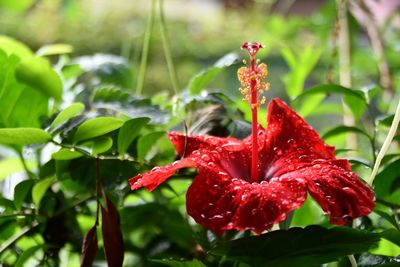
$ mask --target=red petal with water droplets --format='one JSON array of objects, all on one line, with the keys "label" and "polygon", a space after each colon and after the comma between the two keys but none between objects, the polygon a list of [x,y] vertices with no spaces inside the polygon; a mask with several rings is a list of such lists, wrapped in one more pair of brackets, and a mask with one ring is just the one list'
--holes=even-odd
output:
[{"label": "red petal with water droplets", "polygon": [[330,217],[331,223],[341,225],[347,223],[351,218],[355,218],[369,214],[375,206],[373,201],[374,195],[373,191],[352,172],[348,161],[344,159],[336,159],[333,154],[334,148],[324,143],[313,129],[302,118],[279,99],[273,99],[268,106],[268,126],[266,134],[266,149],[262,151],[266,160],[264,179],[268,180],[274,177],[279,177],[282,179],[303,179],[308,185],[308,190],[313,198],[320,204],[323,209]]},{"label": "red petal with water droplets", "polygon": [[182,156],[196,158],[196,163],[200,164],[199,160],[203,160],[203,163],[212,162],[221,169],[229,174],[233,178],[249,179],[250,175],[250,168],[251,156],[250,158],[251,151],[248,145],[241,140],[231,137],[223,138],[206,135],[188,136],[175,132],[171,132],[168,136],[180,156]]},{"label": "red petal with water droplets", "polygon": [[288,213],[302,205],[306,197],[306,184],[301,180],[286,180],[274,179],[269,182],[264,182],[259,184],[247,182],[241,179],[232,179],[225,173],[221,172],[217,173],[213,169],[200,167],[198,176],[197,176],[187,192],[187,209],[189,214],[200,224],[219,234],[226,230],[236,229],[237,230],[252,230],[258,233],[270,229],[273,224],[285,219]]},{"label": "red petal with water droplets", "polygon": [[128,180],[130,184],[132,190],[135,190],[144,187],[151,192],[153,190],[176,172],[178,169],[190,167],[195,167],[196,163],[190,158],[185,158],[183,159],[162,167],[155,167],[150,171],[144,174],[140,174]]}]

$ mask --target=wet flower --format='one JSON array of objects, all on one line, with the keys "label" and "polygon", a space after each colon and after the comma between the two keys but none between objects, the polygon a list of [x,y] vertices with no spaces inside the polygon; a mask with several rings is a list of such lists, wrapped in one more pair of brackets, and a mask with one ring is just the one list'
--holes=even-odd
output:
[{"label": "wet flower", "polygon": [[169,133],[169,138],[180,156],[186,155],[183,159],[162,167],[156,167],[149,172],[130,179],[131,190],[135,190],[144,187],[151,191],[174,174],[180,168],[196,167],[198,172],[187,192],[186,204],[188,213],[200,224],[219,234],[227,230],[250,230],[260,233],[271,228],[273,224],[283,221],[291,211],[300,207],[309,193],[330,218],[331,224],[344,225],[352,219],[369,214],[375,206],[373,201],[374,195],[372,190],[352,172],[348,161],[344,159],[335,159],[334,148],[324,143],[310,125],[280,99],[272,99],[268,106],[267,128],[263,129],[257,122],[258,98],[262,88],[268,87],[259,77],[266,77],[266,66],[255,64],[254,55],[260,47],[255,44],[247,43],[243,47],[249,51],[251,61],[250,67],[238,71],[239,79],[243,78],[242,86],[248,91],[253,117],[253,130],[251,135],[243,140],[230,137],[223,138],[206,135],[197,135],[187,136],[174,132]]}]

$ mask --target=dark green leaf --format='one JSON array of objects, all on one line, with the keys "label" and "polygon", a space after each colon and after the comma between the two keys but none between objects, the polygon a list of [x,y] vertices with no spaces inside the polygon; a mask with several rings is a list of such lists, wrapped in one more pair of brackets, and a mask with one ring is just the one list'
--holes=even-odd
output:
[{"label": "dark green leaf", "polygon": [[86,121],[81,124],[78,128],[75,134],[74,139],[75,143],[92,138],[106,134],[119,128],[123,125],[123,120],[117,118],[111,117],[96,117],[98,118],[93,118]]},{"label": "dark green leaf", "polygon": [[129,146],[131,143],[139,133],[142,127],[147,124],[150,120],[149,118],[134,118],[136,119],[132,119],[125,122],[119,131],[118,140],[118,153],[120,154],[124,154],[127,150]]},{"label": "dark green leaf", "polygon": [[101,205],[102,222],[102,226],[103,248],[106,258],[108,265],[114,267],[118,267],[122,266],[124,255],[124,247],[122,235],[120,227],[120,219],[118,211],[114,205],[103,191],[103,197],[106,204],[105,208]]},{"label": "dark green leaf", "polygon": [[220,59],[215,63],[213,67],[211,67],[206,70],[204,70],[193,77],[190,81],[187,87],[189,92],[192,94],[197,94],[203,89],[221,72],[223,68],[227,67],[237,62],[238,58],[237,54],[232,53],[226,55]]},{"label": "dark green leaf", "polygon": [[376,177],[374,181],[374,190],[377,198],[382,199],[390,203],[396,204],[400,203],[400,185],[399,187],[400,179],[400,171],[399,173],[400,165],[400,158],[386,166],[386,168],[381,171]]},{"label": "dark green leaf", "polygon": [[359,90],[356,90],[344,87],[339,85],[333,84],[321,84],[323,85],[318,85],[310,88],[306,90],[295,98],[294,100],[297,101],[302,98],[306,96],[323,93],[327,94],[336,93],[344,95],[351,96],[365,103],[366,101],[365,95],[363,91]]},{"label": "dark green leaf", "polygon": [[398,230],[400,231],[400,227],[396,220],[394,216],[387,213],[387,212],[380,210],[379,210],[375,208],[374,211],[377,214],[388,221],[391,224]]},{"label": "dark green leaf", "polygon": [[325,133],[322,136],[323,139],[327,139],[333,136],[335,136],[344,133],[356,133],[361,134],[368,138],[370,140],[372,139],[368,133],[361,129],[353,126],[346,126],[343,125],[332,128]]},{"label": "dark green leaf", "polygon": [[189,261],[171,260],[164,259],[162,260],[151,260],[151,262],[158,263],[162,265],[164,265],[174,267],[207,267],[202,262],[196,259],[192,260],[193,261]]},{"label": "dark green leaf", "polygon": [[221,256],[225,255],[228,258],[241,261],[248,264],[255,266],[281,267],[288,266],[312,266],[334,261],[341,257],[352,254],[364,251],[376,244],[380,239],[379,234],[370,233],[349,228],[336,228],[328,229],[318,226],[309,226],[303,229],[301,228],[292,228],[288,230],[280,230],[257,236],[249,237],[227,242],[216,247],[211,252]]},{"label": "dark green leaf", "polygon": [[16,208],[16,209],[20,210],[22,206],[23,203],[28,195],[34,184],[34,181],[31,179],[27,179],[29,180],[25,180],[16,185],[15,189],[14,190],[14,204]]},{"label": "dark green leaf", "polygon": [[390,241],[400,247],[400,231],[398,230],[392,229],[388,229],[390,230],[386,230],[381,233],[380,232],[381,237],[386,239]]},{"label": "dark green leaf", "polygon": [[138,158],[142,160],[145,159],[146,156],[149,151],[155,144],[158,139],[165,135],[165,132],[160,132],[153,132],[146,135],[140,137],[137,144],[137,150]]},{"label": "dark green leaf", "polygon": [[16,74],[16,77],[19,81],[28,85],[32,88],[38,90],[48,97],[52,97],[57,100],[61,100],[62,90],[62,84],[61,80],[59,76],[52,68],[50,64],[46,59],[38,57],[32,57],[25,59],[17,66],[15,74]]},{"label": "dark green leaf", "polygon": [[57,126],[62,123],[73,117],[83,110],[84,108],[84,104],[78,102],[72,104],[60,112],[54,120],[50,126],[53,127]]},{"label": "dark green leaf", "polygon": [[2,128],[0,131],[0,144],[13,145],[26,145],[40,143],[45,143],[51,140],[52,138],[48,133],[41,129],[33,128]]},{"label": "dark green leaf", "polygon": [[98,252],[97,228],[97,227],[96,223],[88,232],[84,238],[82,246],[80,265],[82,267],[91,267],[96,256]]}]

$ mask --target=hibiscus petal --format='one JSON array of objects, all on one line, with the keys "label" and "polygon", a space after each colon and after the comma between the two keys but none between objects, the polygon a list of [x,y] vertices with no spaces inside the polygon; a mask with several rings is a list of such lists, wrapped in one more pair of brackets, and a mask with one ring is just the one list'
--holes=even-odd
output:
[{"label": "hibiscus petal", "polygon": [[[220,167],[228,173],[231,177],[235,178],[248,179],[250,175],[250,150],[249,146],[238,139],[230,137],[223,138],[206,135],[187,136],[176,132],[172,132],[167,135],[180,156],[185,155],[185,157],[194,157],[198,158],[198,155],[206,155],[202,159],[209,162],[212,162]],[[213,158],[210,158],[211,154]]]},{"label": "hibiscus petal", "polygon": [[168,165],[161,167],[155,167],[150,171],[144,174],[140,174],[134,177],[129,179],[129,182],[132,190],[138,189],[145,186],[147,190],[151,191],[153,190],[176,172],[178,169],[190,167],[196,167],[196,162],[191,158],[185,158]]},{"label": "hibiscus petal", "polygon": [[268,112],[266,140],[266,152],[270,162],[281,157],[286,157],[287,155],[294,154],[299,156],[306,155],[313,158],[324,159],[335,159],[334,154],[334,147],[328,145],[323,142],[315,130],[301,117],[294,111],[285,104],[282,100],[275,98],[268,104]]},{"label": "hibiscus petal", "polygon": [[332,224],[341,225],[348,223],[352,219],[367,215],[374,209],[375,205],[373,201],[374,197],[374,192],[351,171],[342,168],[343,160],[319,160],[319,162],[286,174],[279,177],[282,179],[304,179],[307,183],[309,193],[317,202],[328,215]]},{"label": "hibiscus petal", "polygon": [[270,229],[273,224],[285,219],[289,212],[301,206],[306,198],[306,186],[303,180],[284,180],[274,179],[269,182],[255,183],[250,183],[240,179],[231,179],[227,173],[221,172],[216,172],[209,168],[204,168],[200,167],[198,176],[197,176],[187,192],[187,211],[197,222],[219,234],[226,230],[234,229],[239,230],[252,230],[258,233]]}]

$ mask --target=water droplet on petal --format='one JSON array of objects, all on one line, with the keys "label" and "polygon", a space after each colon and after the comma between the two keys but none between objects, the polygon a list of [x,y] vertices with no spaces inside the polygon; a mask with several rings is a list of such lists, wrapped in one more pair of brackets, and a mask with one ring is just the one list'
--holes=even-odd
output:
[{"label": "water droplet on petal", "polygon": [[150,171],[159,171],[161,168],[157,166],[151,169],[153,170]]},{"label": "water droplet on petal", "polygon": [[201,157],[202,160],[207,161],[207,162],[211,160],[210,156],[206,154],[203,154]]},{"label": "water droplet on petal", "polygon": [[208,162],[207,165],[210,167],[215,167],[216,165],[216,164],[212,162]]}]

